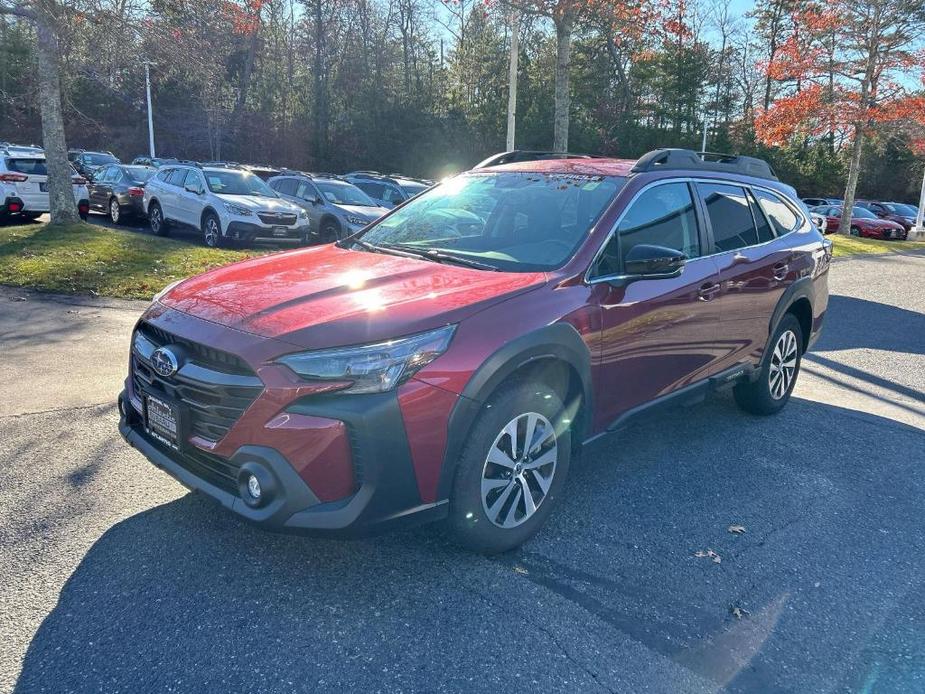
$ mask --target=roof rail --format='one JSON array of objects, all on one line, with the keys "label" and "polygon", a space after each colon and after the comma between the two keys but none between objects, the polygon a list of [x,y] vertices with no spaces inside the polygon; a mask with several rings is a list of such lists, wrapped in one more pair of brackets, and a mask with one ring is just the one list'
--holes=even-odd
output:
[{"label": "roof rail", "polygon": [[771,166],[764,160],[749,156],[709,152],[697,152],[689,149],[669,148],[662,148],[651,151],[640,157],[631,170],[634,174],[662,169],[671,169],[713,171],[737,174],[773,180],[779,180]]}]

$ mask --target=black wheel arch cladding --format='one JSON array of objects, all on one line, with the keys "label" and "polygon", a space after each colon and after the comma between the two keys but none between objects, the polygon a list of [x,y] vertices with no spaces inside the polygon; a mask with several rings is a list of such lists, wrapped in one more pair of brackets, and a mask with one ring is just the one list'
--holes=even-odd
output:
[{"label": "black wheel arch cladding", "polygon": [[565,365],[578,376],[583,416],[575,424],[574,431],[579,442],[585,439],[593,406],[590,351],[575,328],[568,323],[554,323],[511,340],[485,360],[468,381],[450,415],[447,430],[447,440],[438,488],[438,498],[447,498],[451,491],[457,463],[468,436],[486,401],[502,383],[526,367],[536,366],[538,372],[544,362]]}]

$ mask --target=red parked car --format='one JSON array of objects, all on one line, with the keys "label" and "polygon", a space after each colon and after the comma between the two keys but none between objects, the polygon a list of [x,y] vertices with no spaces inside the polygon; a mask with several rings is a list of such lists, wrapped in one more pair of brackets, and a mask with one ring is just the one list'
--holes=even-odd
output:
[{"label": "red parked car", "polygon": [[[872,211],[855,205],[852,209],[850,233],[855,236],[882,239],[907,239],[907,231],[900,223],[878,218]],[[813,207],[812,211],[826,216],[826,233],[837,233],[841,220],[843,207],[838,206]]]},{"label": "red parked car", "polygon": [[916,208],[909,205],[898,203],[875,201],[865,201],[856,201],[856,206],[861,207],[868,210],[879,218],[895,222],[901,226],[906,233],[903,236],[904,240],[908,233],[915,224],[917,212]]},{"label": "red parked car", "polygon": [[355,534],[396,524],[446,519],[464,545],[488,553],[517,547],[539,529],[563,492],[570,463],[581,446],[668,402],[693,400],[715,389],[732,388],[739,406],[751,413],[774,414],[786,404],[796,381],[802,355],[818,336],[826,310],[830,244],[810,222],[806,209],[762,160],[732,156],[706,161],[690,150],[656,150],[638,160],[569,159],[520,162],[464,173],[412,199],[344,241],[240,262],[184,281],[161,292],[135,327],[125,389],[119,398],[121,434],[156,465],[250,521],[274,530]]}]

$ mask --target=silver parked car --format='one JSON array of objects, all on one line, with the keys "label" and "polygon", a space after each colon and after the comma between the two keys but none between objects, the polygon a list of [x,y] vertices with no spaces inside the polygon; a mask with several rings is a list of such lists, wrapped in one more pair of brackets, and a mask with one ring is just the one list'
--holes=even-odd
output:
[{"label": "silver parked car", "polygon": [[327,243],[350,236],[389,211],[384,207],[380,206],[361,190],[349,182],[331,174],[311,174],[285,170],[281,175],[270,178],[267,184],[284,199],[301,207],[309,216],[311,241]]}]

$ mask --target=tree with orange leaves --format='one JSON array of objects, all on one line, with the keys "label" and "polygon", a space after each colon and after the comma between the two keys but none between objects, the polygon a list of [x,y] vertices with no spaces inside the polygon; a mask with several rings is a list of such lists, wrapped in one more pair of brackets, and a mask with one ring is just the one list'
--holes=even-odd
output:
[{"label": "tree with orange leaves", "polygon": [[[795,13],[792,18],[794,30],[766,67],[770,79],[790,82],[793,86],[789,93],[778,98],[756,119],[756,131],[762,141],[770,145],[780,145],[795,137],[811,138],[838,131],[851,144],[848,175],[844,196],[844,211],[838,233],[850,234],[852,209],[858,182],[864,138],[876,128],[908,132],[919,147],[925,145],[925,98],[911,91],[912,84],[921,85],[925,70],[925,55],[916,49],[916,43],[925,29],[925,4],[920,0],[832,0],[825,5],[810,6]],[[840,38],[837,42],[830,41],[833,34]]]}]

